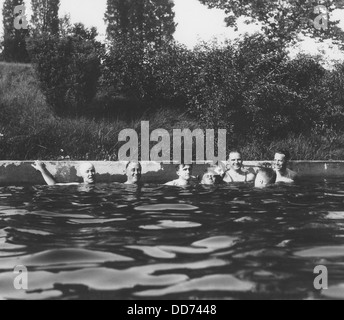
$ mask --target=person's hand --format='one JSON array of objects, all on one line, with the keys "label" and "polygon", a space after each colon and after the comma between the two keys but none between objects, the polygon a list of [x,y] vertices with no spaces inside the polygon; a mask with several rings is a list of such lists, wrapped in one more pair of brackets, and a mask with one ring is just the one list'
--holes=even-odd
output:
[{"label": "person's hand", "polygon": [[31,166],[38,171],[42,172],[45,168],[45,166],[43,162],[39,161],[35,161],[35,163]]},{"label": "person's hand", "polygon": [[226,173],[231,170],[230,164],[228,161],[225,166],[225,173]]}]

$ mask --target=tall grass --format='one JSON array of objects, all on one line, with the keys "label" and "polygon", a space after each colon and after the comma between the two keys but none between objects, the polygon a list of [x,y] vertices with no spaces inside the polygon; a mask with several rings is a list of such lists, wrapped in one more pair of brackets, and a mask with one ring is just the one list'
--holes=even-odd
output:
[{"label": "tall grass", "polygon": [[193,129],[197,127],[197,123],[191,120],[184,114],[168,109],[161,109],[150,114],[146,114],[141,117],[130,121],[119,119],[110,121],[106,119],[100,120],[89,119],[84,117],[78,118],[63,118],[56,116],[47,104],[45,98],[39,89],[33,68],[29,65],[0,63],[0,160],[31,160],[35,159],[52,160],[64,159],[85,160],[117,160],[118,150],[118,135],[121,130],[129,128],[140,131],[141,120],[149,121],[151,130],[162,128],[170,131],[174,128],[188,128]]}]

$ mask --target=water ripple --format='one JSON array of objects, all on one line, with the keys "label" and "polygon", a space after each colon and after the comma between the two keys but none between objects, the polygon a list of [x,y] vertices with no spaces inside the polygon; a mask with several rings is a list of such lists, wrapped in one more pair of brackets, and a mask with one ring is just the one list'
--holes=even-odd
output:
[{"label": "water ripple", "polygon": [[196,279],[181,283],[165,289],[157,290],[148,290],[136,293],[135,294],[136,296],[145,297],[158,297],[164,296],[170,294],[178,294],[186,292],[195,291],[200,291],[213,292],[217,291],[236,292],[243,292],[252,291],[255,286],[253,283],[246,281],[242,281],[230,275],[212,275],[210,276],[206,276],[202,278]]},{"label": "water ripple", "polygon": [[317,247],[309,249],[296,252],[295,251],[295,255],[300,257],[307,258],[313,258],[311,257],[317,258],[315,257],[322,258],[330,258],[343,257],[344,255],[344,246],[326,246],[324,247]]},{"label": "water ripple", "polygon": [[140,211],[165,211],[169,210],[176,211],[193,211],[198,209],[200,208],[191,205],[181,204],[156,204],[154,205],[148,205],[135,207],[135,210]]},{"label": "water ripple", "polygon": [[143,226],[139,227],[142,229],[149,230],[154,230],[173,229],[179,229],[196,228],[201,226],[201,224],[192,222],[184,221],[180,221],[162,220],[164,221],[159,221],[159,224],[157,225],[151,225]]},{"label": "water ripple", "polygon": [[22,257],[3,259],[1,261],[0,270],[12,269],[18,265],[24,265],[27,267],[46,267],[59,265],[61,268],[66,267],[68,268],[75,264],[79,265],[84,264],[96,264],[114,261],[132,261],[133,259],[123,256],[111,253],[91,251],[82,249],[60,249],[56,250],[51,250],[30,255]]}]

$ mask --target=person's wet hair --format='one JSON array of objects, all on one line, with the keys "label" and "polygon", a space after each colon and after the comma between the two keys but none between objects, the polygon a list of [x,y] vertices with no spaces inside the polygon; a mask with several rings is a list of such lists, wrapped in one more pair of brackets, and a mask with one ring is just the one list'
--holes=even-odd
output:
[{"label": "person's wet hair", "polygon": [[275,184],[277,179],[277,175],[275,171],[273,169],[269,168],[260,168],[257,173],[257,177],[260,176],[264,177],[264,178],[267,182],[267,184]]},{"label": "person's wet hair", "polygon": [[182,169],[186,166],[190,166],[191,170],[193,169],[193,165],[191,164],[186,164],[183,163],[179,164],[175,166],[176,172],[177,172],[181,169]]},{"label": "person's wet hair", "polygon": [[203,178],[206,174],[213,174],[215,176],[218,174],[211,168],[207,168],[209,169],[204,170],[202,174],[197,177],[199,177]]},{"label": "person's wet hair", "polygon": [[276,151],[275,154],[278,154],[285,155],[286,160],[289,161],[291,159],[291,155],[289,151],[284,149],[280,149]]}]

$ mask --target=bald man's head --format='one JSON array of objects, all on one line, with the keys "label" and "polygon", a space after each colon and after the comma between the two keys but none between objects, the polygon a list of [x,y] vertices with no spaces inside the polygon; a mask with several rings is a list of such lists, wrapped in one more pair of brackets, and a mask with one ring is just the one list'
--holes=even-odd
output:
[{"label": "bald man's head", "polygon": [[87,162],[82,164],[81,164],[79,168],[80,173],[83,179],[85,184],[94,184],[96,181],[95,177],[96,173],[96,171],[94,165],[91,163]]}]

